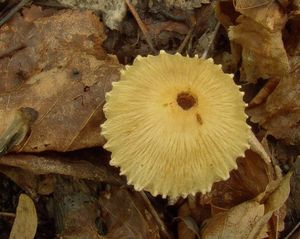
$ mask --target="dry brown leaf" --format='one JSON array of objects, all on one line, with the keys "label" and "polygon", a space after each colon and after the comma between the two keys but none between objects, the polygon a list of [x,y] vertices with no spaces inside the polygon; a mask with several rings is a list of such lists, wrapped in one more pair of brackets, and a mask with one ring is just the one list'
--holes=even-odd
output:
[{"label": "dry brown leaf", "polygon": [[[268,231],[268,223],[275,211],[279,210],[284,204],[288,197],[290,188],[289,183],[291,175],[290,173],[281,180],[277,188],[270,187],[274,190],[269,194],[264,192],[256,199],[251,200],[238,205],[225,212],[217,214],[207,221],[202,231],[202,239],[212,238],[225,239],[225,238],[240,239],[258,239],[263,238],[274,232]],[[260,200],[261,196],[264,198],[264,200]],[[267,195],[267,199],[263,197]]]},{"label": "dry brown leaf", "polygon": [[242,76],[240,78],[248,82],[255,82],[259,78],[281,77],[286,75],[289,70],[289,65],[287,55],[283,44],[281,31],[271,32],[267,29],[263,27],[258,23],[249,18],[241,16],[236,20],[240,23],[236,26],[231,26],[228,33],[230,40],[242,46],[242,66],[241,70]]},{"label": "dry brown leaf", "polygon": [[[274,170],[270,163],[261,158],[258,154],[250,150],[246,150],[246,157],[238,159],[238,169],[231,172],[229,180],[218,182],[214,184],[211,193],[195,198],[189,197],[188,204],[184,202],[179,211],[179,215],[184,217],[191,216],[197,221],[198,225],[202,225],[203,221],[213,216],[213,218],[224,212],[226,216],[227,210],[231,209],[238,205],[242,205],[247,201],[256,198],[261,193],[265,191],[270,182],[276,178]],[[256,220],[255,215],[261,212],[261,208],[257,208],[258,203],[247,204],[247,203],[239,209],[235,210],[234,215],[241,212],[238,210],[246,211],[247,217],[244,218],[244,223],[252,223]],[[178,232],[182,234],[187,231],[191,232],[184,223],[179,223]],[[210,236],[215,235],[213,223],[209,227],[209,231],[205,232],[209,238],[215,238]],[[241,238],[242,234],[237,234],[236,238]],[[231,233],[226,237],[221,238],[231,238]],[[223,216],[216,220],[224,220]],[[222,224],[219,228],[215,230],[222,230]],[[196,236],[193,232],[190,236]],[[236,228],[232,228],[233,233]],[[252,214],[254,218],[250,218]],[[246,222],[249,218],[250,222]]]},{"label": "dry brown leaf", "polygon": [[[262,2],[263,1],[256,1],[261,3],[258,3],[258,6],[254,7],[243,7],[245,8],[239,7],[239,9],[237,4],[236,6],[236,10],[240,12],[243,15],[250,18],[263,26],[273,32],[282,30],[287,20],[287,16],[283,10],[280,6],[276,1],[271,1],[267,0],[267,4],[262,4]],[[236,1],[236,3],[243,2],[248,4],[251,2],[243,0],[244,1]]]},{"label": "dry brown leaf", "polygon": [[136,192],[130,193],[126,189],[118,188],[118,189],[113,187],[109,194],[103,194],[99,199],[102,215],[104,219],[107,223],[108,231],[107,238],[114,239],[144,238],[146,239],[151,238],[160,238],[159,233],[159,228],[151,214],[145,206],[143,200],[140,195]]},{"label": "dry brown leaf", "polygon": [[[5,40],[0,45],[0,51],[6,47],[12,47],[23,39],[26,46],[13,54],[10,58],[6,57],[0,59],[0,65],[4,66],[0,70],[0,74],[4,76],[4,81],[0,88],[2,92],[0,96],[0,109],[3,114],[8,114],[23,107],[30,107],[38,112],[38,119],[32,126],[31,133],[20,151],[35,152],[47,150],[66,151],[102,145],[104,140],[100,135],[100,123],[104,120],[102,109],[105,94],[111,87],[111,81],[118,79],[120,66],[115,59],[107,56],[101,46],[104,36],[101,25],[97,17],[90,12],[61,11],[54,15],[37,19],[32,23],[26,22],[19,16],[0,30],[0,37]],[[13,85],[6,86],[5,82],[15,78],[20,79]],[[26,25],[25,29],[20,27]]]},{"label": "dry brown leaf", "polygon": [[[16,168],[16,167],[22,169],[29,174],[41,175],[54,174],[59,174],[69,176],[71,176],[75,178],[91,180],[98,182],[105,182],[116,185],[120,185],[124,183],[117,173],[113,172],[103,165],[101,164],[95,165],[87,161],[81,160],[76,159],[78,158],[70,158],[58,156],[41,156],[26,154],[10,154],[0,157],[0,164]],[[104,159],[104,156],[99,157],[98,155],[98,159]],[[89,158],[81,156],[81,158],[89,159]],[[2,168],[5,166],[1,166]],[[18,182],[15,183],[19,184]]]},{"label": "dry brown leaf", "polygon": [[275,90],[270,94],[265,103],[254,108],[248,110],[248,113],[251,117],[252,122],[258,123],[267,130],[267,134],[274,136],[275,138],[284,140],[288,144],[296,145],[300,144],[300,85],[299,81],[300,73],[300,57],[294,57],[290,59],[291,66],[291,70],[289,75],[281,79],[281,80]]},{"label": "dry brown leaf", "polygon": [[266,163],[258,154],[250,150],[246,150],[246,157],[238,160],[238,169],[231,172],[228,180],[215,183],[212,190],[210,194],[211,200],[211,204],[215,207],[228,209],[245,201],[255,198],[259,194],[264,191],[267,186],[271,180],[275,178],[274,171],[271,165]]},{"label": "dry brown leaf", "polygon": [[35,235],[37,227],[38,220],[37,217],[35,206],[31,198],[29,197],[25,194],[21,194],[19,198],[19,202],[17,207],[16,216],[10,235],[9,239],[33,239]]},{"label": "dry brown leaf", "polygon": [[234,207],[228,211],[223,213],[216,214],[215,216],[208,220],[204,227],[202,231],[202,239],[212,239],[216,238],[221,239],[229,238],[234,239],[248,239],[248,236],[251,231],[252,227],[264,214],[264,206],[259,204],[258,202],[252,201],[248,201]]},{"label": "dry brown leaf", "polygon": [[[267,224],[271,218],[274,213],[279,210],[283,206],[289,195],[290,191],[290,180],[292,173],[288,173],[282,180],[278,180],[274,182],[273,181],[274,185],[278,185],[279,186],[274,189],[273,189],[273,185],[260,195],[259,194],[258,199],[267,195],[267,198],[263,198],[265,207],[265,212],[263,216],[252,226],[252,230],[250,234],[249,235],[249,239],[254,239],[259,238],[259,235],[264,235],[265,233],[265,228]],[[272,235],[273,234],[279,232],[275,232],[269,231],[271,232],[267,232]],[[268,190],[272,190],[274,191],[269,194]]]}]

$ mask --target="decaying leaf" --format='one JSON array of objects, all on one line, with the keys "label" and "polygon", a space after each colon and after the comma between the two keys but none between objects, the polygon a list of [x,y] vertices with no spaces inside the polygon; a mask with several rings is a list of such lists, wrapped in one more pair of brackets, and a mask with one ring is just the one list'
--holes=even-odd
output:
[{"label": "decaying leaf", "polygon": [[19,238],[28,239],[33,239],[35,235],[37,227],[37,216],[35,206],[31,198],[29,197],[25,194],[21,194],[19,198],[19,202],[17,207],[16,216],[10,235],[9,239],[21,239]]},{"label": "decaying leaf", "polygon": [[290,59],[291,69],[290,74],[281,79],[281,80],[276,88],[267,99],[265,103],[254,108],[248,110],[248,113],[251,117],[251,121],[258,123],[267,130],[267,134],[272,135],[276,138],[284,140],[287,143],[294,145],[300,144],[300,85],[299,81],[300,73],[300,58],[296,56]]},{"label": "decaying leaf", "polygon": [[114,239],[145,238],[160,238],[159,233],[159,229],[155,222],[153,217],[144,204],[143,200],[137,192],[130,193],[125,189],[119,188],[121,189],[112,188],[112,191],[107,194],[103,194],[99,199],[100,204],[102,209],[102,216],[107,224],[108,230],[107,238]]},{"label": "decaying leaf", "polygon": [[281,208],[288,197],[290,188],[289,183],[291,175],[289,172],[280,182],[277,188],[270,187],[274,190],[269,195],[267,192],[268,190],[262,193],[263,197],[260,195],[255,199],[247,201],[232,208],[226,212],[220,213],[217,214],[207,221],[202,231],[202,239],[214,238],[253,239],[265,238],[268,234],[273,232],[268,231],[268,223],[273,213]]},{"label": "decaying leaf", "polygon": [[209,239],[218,238],[223,239],[227,238],[236,239],[248,239],[248,236],[251,231],[252,227],[259,219],[259,218],[263,216],[264,212],[264,206],[259,204],[258,202],[252,201],[248,201],[234,207],[226,212],[217,214],[209,220],[202,231],[202,239]]},{"label": "decaying leaf", "polygon": [[[179,212],[181,217],[192,216],[197,222],[199,226],[208,219],[212,217],[217,216],[221,213],[225,212],[225,214],[232,208],[239,207],[233,212],[237,214],[243,211],[248,216],[243,217],[244,223],[255,223],[257,214],[261,215],[261,208],[257,208],[258,202],[247,204],[240,207],[238,206],[257,197],[258,195],[266,190],[267,185],[276,178],[274,170],[270,163],[265,161],[256,153],[248,149],[246,152],[245,158],[238,159],[238,169],[231,172],[229,180],[214,183],[211,193],[193,198],[189,196],[189,200],[180,207]],[[184,223],[180,222],[178,226],[178,234],[186,231],[191,232]],[[215,232],[214,223],[212,223],[209,230],[212,230],[213,236]],[[242,234],[237,234],[237,238],[241,238]],[[222,226],[221,224],[219,228],[215,230],[221,230]],[[230,238],[231,234],[226,237],[220,237],[223,238]],[[232,233],[237,229],[232,228]],[[222,216],[219,220],[224,220]],[[195,232],[191,235],[195,237]]]},{"label": "decaying leaf", "polygon": [[258,23],[248,17],[240,16],[237,20],[239,24],[236,26],[229,27],[228,35],[230,40],[242,46],[242,79],[248,82],[256,82],[257,78],[283,77],[289,72],[289,65],[287,55],[283,44],[281,31],[271,32],[267,29],[263,27]]},{"label": "decaying leaf", "polygon": [[[256,7],[244,7],[244,8],[236,6],[236,10],[240,12],[243,15],[250,18],[260,24],[271,32],[280,31],[282,30],[287,20],[287,16],[283,10],[280,6],[276,1],[264,0],[266,1],[263,1],[268,3],[262,5],[262,1],[258,1],[260,6]],[[246,0],[242,0],[244,1],[236,1],[237,3],[240,2],[248,3],[252,1]]]},{"label": "decaying leaf", "polygon": [[[253,239],[258,238],[259,235],[264,235],[265,228],[275,211],[277,211],[283,206],[289,195],[290,191],[290,180],[292,173],[288,173],[285,177],[280,180],[275,181],[275,185],[276,185],[278,181],[279,183],[277,188],[273,189],[273,185],[260,195],[259,194],[258,199],[263,196],[267,195],[267,197],[263,197],[260,201],[260,202],[264,202],[265,210],[264,214],[252,227],[251,233],[249,235],[249,239]],[[271,188],[273,190],[271,193],[267,191]],[[274,232],[270,231],[269,234],[274,234]]]},{"label": "decaying leaf", "polygon": [[[46,178],[48,174],[59,174],[67,176],[71,176],[75,178],[81,179],[92,180],[98,182],[106,182],[115,185],[120,185],[124,183],[122,178],[116,173],[111,171],[106,167],[99,163],[96,165],[84,160],[78,160],[78,158],[72,158],[57,156],[41,156],[26,154],[10,154],[0,157],[0,163],[3,167],[8,166],[14,168],[19,168],[23,170],[29,174],[41,175],[45,175]],[[83,158],[79,153],[79,158]],[[97,158],[98,162],[100,161],[98,156]],[[104,157],[101,157],[102,160],[104,161]],[[84,159],[88,159],[85,155]]]},{"label": "decaying leaf", "polygon": [[246,150],[246,157],[238,160],[238,169],[231,172],[230,177],[228,180],[215,183],[212,190],[211,195],[211,203],[213,207],[222,208],[228,209],[245,201],[255,198],[259,194],[264,191],[267,186],[269,182],[275,179],[274,171],[271,165],[266,163],[258,154],[250,150]]},{"label": "decaying leaf", "polygon": [[[52,16],[39,18],[32,22],[25,22],[20,16],[16,16],[9,24],[1,28],[0,33],[1,41],[0,50],[20,43],[25,44],[24,48],[20,49],[11,56],[0,59],[0,74],[4,76],[4,81],[4,85],[0,84],[0,109],[2,113],[7,115],[23,107],[29,107],[38,112],[38,118],[32,126],[31,133],[18,151],[35,152],[47,150],[66,151],[102,145],[104,140],[100,135],[99,125],[103,119],[102,108],[105,92],[111,88],[111,81],[118,79],[120,66],[114,58],[107,56],[101,46],[102,42],[105,37],[102,30],[102,26],[97,17],[87,11],[80,12],[76,11],[62,11]],[[16,77],[19,81],[7,87],[5,83]],[[8,130],[1,125],[1,131]]]}]

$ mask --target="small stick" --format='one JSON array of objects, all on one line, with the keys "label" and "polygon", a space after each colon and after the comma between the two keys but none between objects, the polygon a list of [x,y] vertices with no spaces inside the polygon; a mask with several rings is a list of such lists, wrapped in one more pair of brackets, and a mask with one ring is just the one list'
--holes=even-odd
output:
[{"label": "small stick", "polygon": [[144,23],[142,21],[136,10],[133,5],[128,1],[130,0],[125,0],[125,2],[127,5],[130,11],[134,17],[138,25],[143,33],[148,44],[153,52],[154,53],[156,53],[157,52],[153,46],[151,36],[150,38],[149,32],[146,27]]},{"label": "small stick", "polygon": [[300,228],[300,222],[297,223],[297,224],[292,230],[285,238],[284,236],[284,239],[288,239],[295,233],[298,228]]},{"label": "small stick", "polygon": [[273,78],[271,78],[263,87],[256,95],[251,101],[249,104],[249,107],[252,107],[260,104],[264,102],[266,99],[272,92],[275,89],[279,82],[279,79]]},{"label": "small stick", "polygon": [[182,53],[183,50],[186,46],[191,37],[194,30],[194,26],[190,28],[185,38],[179,47],[177,51],[178,53]]},{"label": "small stick", "polygon": [[203,53],[201,57],[202,59],[206,59],[213,43],[215,40],[215,39],[220,27],[220,22],[218,22],[215,28],[211,39],[207,47]]},{"label": "small stick", "polygon": [[6,14],[0,21],[0,27],[4,24],[11,18],[13,17],[15,13],[16,13],[28,3],[32,1],[33,0],[23,0],[21,1]]},{"label": "small stick", "polygon": [[0,217],[10,217],[15,218],[16,214],[15,213],[5,212],[0,212]]},{"label": "small stick", "polygon": [[149,199],[144,191],[139,192],[147,205],[151,213],[155,219],[159,226],[162,233],[163,233],[164,237],[170,239],[172,238],[170,234],[168,232],[163,222],[156,211],[153,207]]}]

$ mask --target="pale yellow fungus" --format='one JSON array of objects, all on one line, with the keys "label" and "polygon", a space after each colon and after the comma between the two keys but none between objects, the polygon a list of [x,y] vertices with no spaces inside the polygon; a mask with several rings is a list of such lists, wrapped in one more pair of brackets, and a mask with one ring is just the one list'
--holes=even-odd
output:
[{"label": "pale yellow fungus", "polygon": [[157,56],[137,57],[132,66],[128,66],[121,73],[121,80],[113,84],[113,89],[107,96],[104,110],[107,120],[102,126],[102,134],[108,140],[104,147],[112,153],[110,164],[120,167],[121,174],[126,176],[129,184],[133,185],[136,190],[146,190],[155,196],[159,194],[164,197],[169,196],[173,198],[199,192],[205,193],[210,191],[214,182],[227,179],[231,170],[237,168],[236,159],[244,155],[244,151],[249,147],[248,141],[250,129],[246,122],[245,105],[243,101],[243,94],[233,80],[231,75],[223,73],[220,66],[214,64],[211,59],[205,60],[197,58],[184,57],[178,54],[173,55],[162,52]]}]

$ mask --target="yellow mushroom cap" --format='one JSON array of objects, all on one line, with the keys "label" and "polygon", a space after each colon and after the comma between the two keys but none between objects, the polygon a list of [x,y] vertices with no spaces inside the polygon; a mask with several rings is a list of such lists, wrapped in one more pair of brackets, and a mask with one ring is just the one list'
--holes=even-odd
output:
[{"label": "yellow mushroom cap", "polygon": [[127,176],[128,183],[134,185],[135,190],[146,190],[155,196],[160,194],[164,197],[169,196],[173,198],[199,192],[205,193],[210,191],[214,182],[227,179],[231,170],[237,168],[236,158],[244,155],[244,151],[249,148],[248,139],[250,130],[246,122],[245,105],[243,101],[243,94],[235,84],[231,75],[223,73],[220,66],[214,64],[211,59],[206,60],[195,58],[184,57],[178,54],[172,55],[162,52],[157,56],[137,57],[132,66],[128,66],[121,73],[121,80],[113,84],[113,90],[107,94],[104,112],[107,119],[102,126],[102,134],[108,141],[103,147],[112,152],[110,164],[120,167],[121,174]]}]

